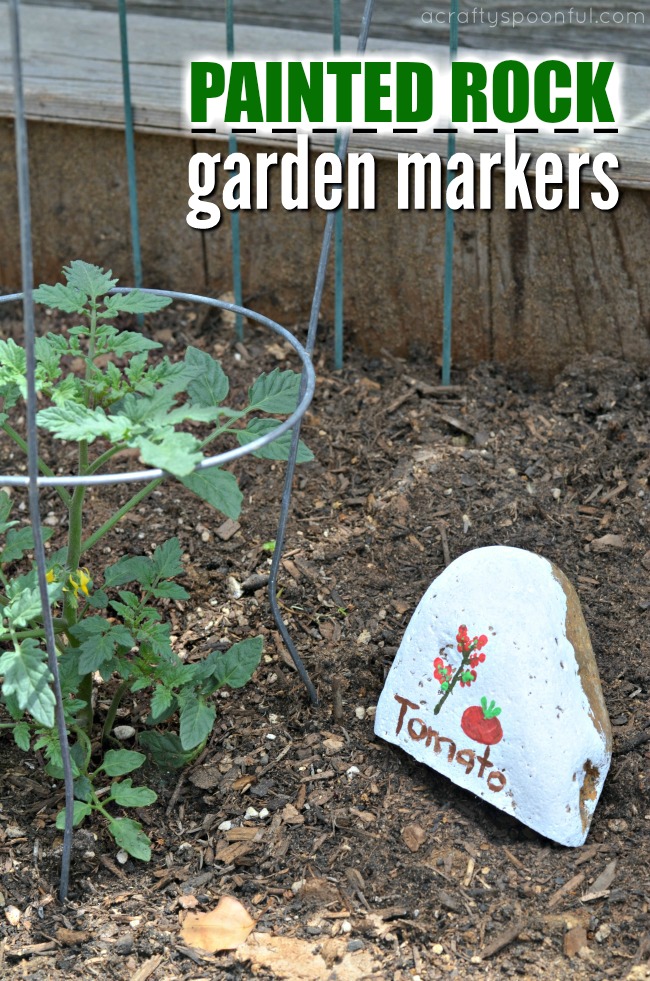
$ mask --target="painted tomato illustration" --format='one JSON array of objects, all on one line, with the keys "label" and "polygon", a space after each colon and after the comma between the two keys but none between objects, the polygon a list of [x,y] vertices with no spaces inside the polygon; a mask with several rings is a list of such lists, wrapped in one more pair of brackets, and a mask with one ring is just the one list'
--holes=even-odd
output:
[{"label": "painted tomato illustration", "polygon": [[467,708],[463,714],[461,721],[461,728],[468,737],[476,742],[489,746],[497,744],[503,737],[502,727],[497,717],[501,712],[501,708],[497,707],[493,699],[488,706],[487,697],[482,697],[481,704]]}]

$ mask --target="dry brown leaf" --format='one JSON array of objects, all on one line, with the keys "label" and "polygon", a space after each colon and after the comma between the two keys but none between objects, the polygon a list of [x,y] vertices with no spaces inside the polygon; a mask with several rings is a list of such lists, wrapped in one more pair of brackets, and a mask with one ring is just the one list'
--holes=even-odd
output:
[{"label": "dry brown leaf", "polygon": [[626,547],[625,542],[621,535],[611,534],[607,534],[591,542],[591,546],[597,550],[608,546],[622,549]]},{"label": "dry brown leaf", "polygon": [[85,943],[87,942],[91,935],[89,931],[79,931],[71,930],[60,926],[55,932],[55,936],[58,941],[66,945],[73,945]]},{"label": "dry brown leaf", "polygon": [[617,860],[613,859],[605,868],[603,871],[592,884],[588,890],[581,898],[582,903],[605,897],[609,894],[609,889],[614,879],[617,864]]},{"label": "dry brown leaf", "polygon": [[566,956],[570,958],[576,956],[581,949],[588,946],[587,933],[583,926],[576,926],[571,929],[565,934],[564,941],[564,952]]},{"label": "dry brown leaf", "polygon": [[401,832],[402,838],[408,849],[412,852],[417,852],[426,840],[427,835],[423,828],[416,824],[411,824],[403,828]]},{"label": "dry brown leaf", "polygon": [[283,809],[282,814],[282,818],[285,823],[291,825],[300,825],[304,824],[305,819],[303,815],[300,814],[295,806],[289,803]]},{"label": "dry brown leaf", "polygon": [[327,738],[323,740],[323,748],[329,757],[336,753],[340,753],[345,745],[345,740],[342,736],[338,736],[333,732],[326,732],[325,734]]},{"label": "dry brown leaf", "polygon": [[245,942],[254,926],[256,921],[252,919],[243,905],[231,896],[224,896],[219,901],[215,909],[207,913],[189,913],[181,930],[181,936],[189,945],[213,953],[217,951],[235,949]]},{"label": "dry brown leaf", "polygon": [[278,981],[320,981],[330,976],[329,962],[335,962],[336,977],[350,981],[365,981],[369,978],[382,976],[381,966],[367,950],[347,952],[347,941],[328,941],[327,960],[316,951],[317,945],[313,942],[290,937],[274,937],[267,934],[253,934],[245,948],[236,952],[235,958],[242,963],[249,964],[255,974],[261,969],[268,971]]}]

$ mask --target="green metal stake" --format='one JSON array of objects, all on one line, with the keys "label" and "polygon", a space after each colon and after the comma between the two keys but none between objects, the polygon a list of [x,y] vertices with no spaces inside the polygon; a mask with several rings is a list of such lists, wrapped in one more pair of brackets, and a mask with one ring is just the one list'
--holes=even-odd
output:
[{"label": "green metal stake", "polygon": [[[335,370],[340,370],[343,366],[344,328],[343,321],[344,295],[344,237],[343,214],[342,205],[336,211],[334,230],[335,293],[334,325],[335,329],[334,346],[334,364]],[[341,7],[340,0],[333,0],[333,50],[335,54],[339,54],[341,50]],[[341,134],[337,134],[335,142],[335,151],[338,155],[340,148]]]},{"label": "green metal stake", "polygon": [[[142,267],[139,214],[137,192],[133,112],[131,98],[130,74],[128,42],[126,0],[118,0],[121,51],[126,150],[131,229],[134,282],[136,287],[142,287]],[[143,317],[141,313],[137,319],[140,326],[143,322]]]},{"label": "green metal stake", "polygon": [[[454,212],[446,203],[445,218],[443,310],[442,369],[442,385],[450,385],[451,361],[452,327],[454,225]],[[451,0],[450,9],[450,33],[449,44],[450,62],[455,59],[458,48],[458,12],[459,4],[458,0]],[[448,135],[447,148],[447,161],[454,155],[456,146],[456,134],[451,131]],[[447,167],[447,187],[451,180],[449,167]]]},{"label": "green metal stake", "polygon": [[[237,209],[230,212],[231,224],[231,237],[234,304],[243,306],[242,295],[241,266],[240,227],[240,214]],[[234,57],[234,0],[226,0],[226,40],[227,52],[230,57]],[[243,341],[243,319],[241,313],[236,313],[235,320],[236,335],[239,341]],[[232,132],[229,137],[229,155],[237,151],[237,138]]]}]

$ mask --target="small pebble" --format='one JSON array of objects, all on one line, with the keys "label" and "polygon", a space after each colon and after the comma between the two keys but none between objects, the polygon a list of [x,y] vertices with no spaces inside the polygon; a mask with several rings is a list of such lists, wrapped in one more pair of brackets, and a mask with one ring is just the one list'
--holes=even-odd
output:
[{"label": "small pebble", "polygon": [[128,854],[125,850],[121,849],[117,852],[116,858],[120,864],[125,864],[128,860]]},{"label": "small pebble", "polygon": [[359,768],[355,766],[351,766],[346,772],[348,779],[352,779],[354,776],[359,774],[360,772]]},{"label": "small pebble", "polygon": [[266,734],[266,739],[269,740],[274,740],[277,738],[276,734],[271,733],[267,733],[269,734]]},{"label": "small pebble", "polygon": [[344,920],[341,924],[341,932],[344,933],[350,933],[352,930],[352,926],[350,922],[346,920]]},{"label": "small pebble", "polygon": [[304,887],[306,881],[303,877],[303,879],[298,880],[291,885],[291,890],[294,895],[298,895]]},{"label": "small pebble", "polygon": [[602,943],[611,935],[612,929],[610,925],[606,923],[602,923],[598,928],[595,934],[595,938],[598,943]]},{"label": "small pebble", "polygon": [[347,950],[350,952],[355,952],[364,949],[364,942],[360,939],[354,939],[350,940],[347,946]]},{"label": "small pebble", "polygon": [[444,949],[442,945],[438,943],[432,945],[431,950],[432,953],[439,956],[440,955],[444,952]]},{"label": "small pebble", "polygon": [[260,817],[260,813],[253,807],[248,807],[246,811],[244,816],[247,821],[251,819]]},{"label": "small pebble", "polygon": [[223,821],[218,827],[218,830],[222,831],[226,831],[230,830],[233,826],[232,821],[226,820],[227,821]]},{"label": "small pebble", "polygon": [[366,717],[366,710],[364,706],[359,706],[355,708],[355,715],[357,719],[362,720]]},{"label": "small pebble", "polygon": [[269,816],[269,810],[265,807],[260,810],[259,815],[259,819],[263,819]]},{"label": "small pebble", "polygon": [[137,732],[134,727],[127,725],[121,725],[115,727],[113,730],[113,734],[117,740],[124,741],[133,738]]},{"label": "small pebble", "polygon": [[626,831],[628,827],[628,824],[626,820],[621,818],[613,819],[608,822],[608,826],[611,831],[618,833]]}]

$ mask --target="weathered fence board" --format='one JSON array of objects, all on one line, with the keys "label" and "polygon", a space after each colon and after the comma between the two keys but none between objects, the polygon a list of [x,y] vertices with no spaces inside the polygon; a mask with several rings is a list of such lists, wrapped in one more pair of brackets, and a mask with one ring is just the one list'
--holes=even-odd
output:
[{"label": "weathered fence board", "polygon": [[[650,65],[650,11],[647,0],[627,0],[615,4],[610,0],[573,0],[564,4],[553,2],[543,7],[538,0],[499,0],[480,6],[473,0],[460,0],[461,43],[468,48],[524,51],[557,50],[590,52],[600,50],[629,62]],[[372,24],[372,37],[444,46],[448,40],[449,0],[376,0]],[[249,25],[326,33],[331,31],[332,6],[330,0],[287,0],[271,3],[266,0],[235,0],[235,26]],[[223,23],[225,16],[225,0],[128,0],[128,12]],[[357,35],[365,0],[344,0],[340,6],[343,34]],[[116,0],[50,0],[49,6],[73,7],[115,12]],[[40,0],[22,0],[23,4],[37,4]]]},{"label": "weathered fence board", "polygon": [[[631,185],[612,212],[599,212],[586,201],[581,211],[504,211],[502,176],[495,176],[493,210],[458,212],[455,254],[454,357],[459,364],[491,357],[545,379],[580,351],[603,351],[637,360],[650,360],[650,198],[646,189],[650,184],[650,70],[637,64],[628,68],[626,85],[634,121],[617,136],[593,144],[592,151],[610,147],[622,160],[622,182]],[[32,169],[36,278],[51,281],[64,263],[77,256],[109,266],[127,283],[131,278],[130,241],[124,151],[122,98],[116,13],[29,7],[22,10]],[[224,51],[224,25],[133,14],[129,19],[144,268],[147,285],[221,293],[229,289],[231,278],[228,215],[213,232],[201,233],[187,227],[187,163],[194,148],[226,153],[223,139],[195,142],[183,127],[181,101],[183,60],[199,51]],[[377,210],[346,213],[346,335],[373,350],[383,347],[424,357],[431,372],[441,345],[444,214],[438,211],[397,210],[395,154],[397,149],[446,151],[445,137],[398,143],[394,137],[355,137],[356,146],[372,148],[377,158]],[[250,304],[291,324],[307,315],[324,218],[320,210],[286,212],[281,206],[276,173],[268,212],[248,211],[242,217],[242,267],[244,294]],[[13,109],[5,9],[0,8],[0,117],[0,196],[0,287],[16,289],[20,281],[18,232],[11,116]],[[237,35],[241,52],[265,54],[269,51],[320,52],[328,49],[329,39],[315,33],[242,26]],[[537,149],[588,148],[582,137],[538,138]],[[494,139],[461,138],[458,149],[496,150]],[[412,54],[419,49],[407,41],[401,44]],[[536,149],[528,136],[521,148]],[[257,147],[245,146],[252,159]]]},{"label": "weathered fence board", "polygon": [[[31,119],[121,127],[123,123],[122,89],[117,15],[61,8],[54,16],[49,7],[29,6],[23,11],[27,114]],[[182,113],[184,65],[199,53],[225,53],[225,30],[222,24],[133,15],[129,22],[132,95],[136,128],[141,131],[190,135]],[[622,165],[617,180],[625,186],[650,186],[650,69],[632,64],[625,71],[623,93],[626,123],[616,135],[592,137],[587,130],[579,135],[520,135],[519,149],[537,154],[549,149],[565,155],[569,150],[592,151],[607,149],[617,154]],[[316,56],[328,50],[329,39],[317,33],[249,27],[240,30],[240,53],[263,58],[269,51]],[[376,154],[392,156],[400,150],[446,153],[446,136],[439,134],[414,140],[405,136],[352,134],[351,149],[370,149]],[[13,114],[10,54],[5,10],[0,8],[0,116]],[[369,44],[369,51],[401,50],[414,55],[445,55],[441,49],[379,39]],[[461,135],[457,147],[473,155],[495,149],[494,135]],[[331,149],[331,137],[314,135],[311,146]],[[354,51],[355,40],[345,37],[342,49]],[[249,136],[247,141],[269,143],[270,138]],[[276,136],[275,141],[286,144],[288,137]]]}]

